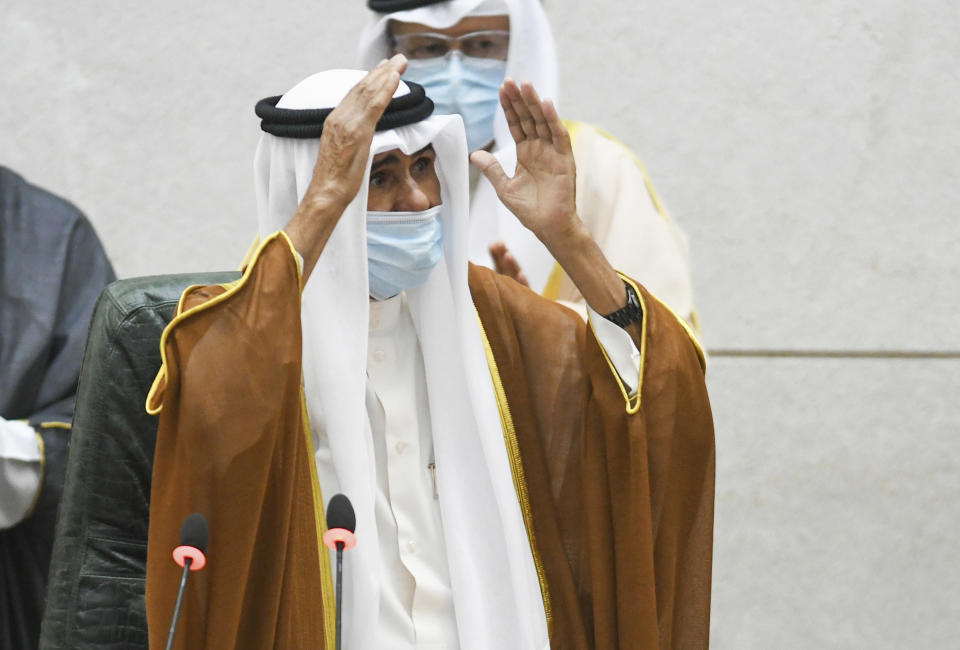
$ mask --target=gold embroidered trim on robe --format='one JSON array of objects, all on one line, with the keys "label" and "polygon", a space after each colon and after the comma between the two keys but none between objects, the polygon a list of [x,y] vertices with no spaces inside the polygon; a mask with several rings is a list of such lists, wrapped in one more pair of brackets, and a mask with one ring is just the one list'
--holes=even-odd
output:
[{"label": "gold embroidered trim on robe", "polygon": [[553,622],[551,602],[543,564],[536,541],[536,536],[531,521],[532,517],[524,470],[509,405],[494,355],[478,313],[477,317],[488,365],[492,379],[503,431],[514,484],[523,516],[524,522],[540,585],[549,634],[552,634]]}]

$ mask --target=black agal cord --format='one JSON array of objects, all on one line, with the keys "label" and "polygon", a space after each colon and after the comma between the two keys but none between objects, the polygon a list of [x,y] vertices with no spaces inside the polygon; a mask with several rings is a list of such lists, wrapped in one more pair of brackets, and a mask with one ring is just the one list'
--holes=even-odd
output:
[{"label": "black agal cord", "polygon": [[[277,108],[281,95],[263,98],[255,106],[256,115],[261,118],[261,130],[278,137],[304,139],[321,137],[324,122],[334,108],[314,109],[295,109]],[[434,105],[420,85],[409,81],[403,81],[409,87],[409,93],[391,100],[381,118],[376,125],[376,131],[382,131],[419,122],[432,114]]]},{"label": "black agal cord", "polygon": [[413,9],[440,3],[446,0],[368,0],[367,4],[370,9],[379,13],[389,13]]}]

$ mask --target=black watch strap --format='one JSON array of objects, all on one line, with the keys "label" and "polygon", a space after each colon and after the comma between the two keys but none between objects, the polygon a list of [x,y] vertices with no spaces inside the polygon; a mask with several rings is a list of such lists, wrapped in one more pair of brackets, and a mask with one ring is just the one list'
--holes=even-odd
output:
[{"label": "black watch strap", "polygon": [[606,319],[621,327],[626,327],[634,323],[642,322],[643,313],[639,298],[632,285],[624,280],[627,296],[627,304],[622,308],[610,314],[604,315]]}]

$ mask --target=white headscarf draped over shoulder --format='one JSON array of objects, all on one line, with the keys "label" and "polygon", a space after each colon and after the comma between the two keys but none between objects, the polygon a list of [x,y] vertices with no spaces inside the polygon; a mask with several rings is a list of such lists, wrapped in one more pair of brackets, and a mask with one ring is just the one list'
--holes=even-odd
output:
[{"label": "white headscarf draped over shoulder", "polygon": [[[359,46],[359,64],[367,69],[389,55],[388,29],[390,20],[419,23],[441,29],[451,26],[468,16],[510,15],[510,37],[506,76],[520,82],[531,81],[541,97],[558,101],[558,83],[557,60],[554,38],[540,0],[449,0],[424,7],[385,14],[376,13],[361,35]],[[489,182],[481,178],[471,205],[471,221],[469,239],[469,254],[472,262],[486,266],[493,265],[486,247],[494,241],[503,240],[519,259],[524,261],[524,271],[534,290],[541,291],[554,265],[553,258],[539,240],[517,220],[499,200]],[[508,129],[502,109],[498,107],[494,123],[495,146],[493,152],[507,173],[512,176],[516,163],[516,148]]]},{"label": "white headscarf draped over shoulder", "polygon": [[[467,247],[465,221],[468,203],[465,134],[459,116],[432,116],[413,124],[375,133],[367,165],[367,176],[375,154],[395,149],[409,154],[433,144],[442,194],[443,256],[423,287],[406,292],[422,350],[433,430],[439,499],[461,648],[546,648],[549,644],[540,586],[515,489],[476,314],[467,285]],[[356,511],[358,544],[345,561],[343,617],[344,648],[375,648],[382,572],[374,507],[376,480],[372,433],[365,403],[369,311],[366,230],[366,183],[339,220],[304,289],[302,298],[303,382],[322,492],[326,500],[339,491],[350,497]],[[319,148],[319,139],[289,139],[263,133],[256,153],[255,168],[259,229],[262,238],[286,226],[310,184]],[[276,105],[282,109],[316,109],[336,106],[365,73],[360,71],[336,70],[312,75],[285,94]],[[410,92],[402,82],[394,98]]]}]

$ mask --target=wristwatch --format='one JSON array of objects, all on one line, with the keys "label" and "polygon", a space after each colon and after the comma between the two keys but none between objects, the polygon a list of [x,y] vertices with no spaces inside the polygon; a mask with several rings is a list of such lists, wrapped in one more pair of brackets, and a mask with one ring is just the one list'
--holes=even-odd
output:
[{"label": "wristwatch", "polygon": [[623,328],[634,323],[641,322],[643,317],[643,311],[638,296],[632,285],[624,280],[627,296],[627,304],[622,308],[610,314],[603,316],[608,320]]}]

